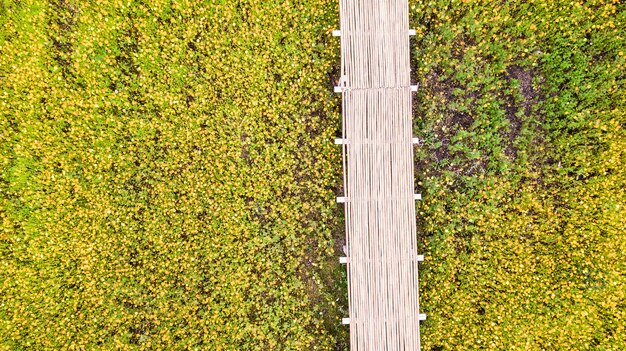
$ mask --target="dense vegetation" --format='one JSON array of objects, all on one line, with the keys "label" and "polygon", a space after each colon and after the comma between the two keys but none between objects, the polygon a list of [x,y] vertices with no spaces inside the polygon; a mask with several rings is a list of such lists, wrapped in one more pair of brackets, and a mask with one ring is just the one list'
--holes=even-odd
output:
[{"label": "dense vegetation", "polygon": [[[346,329],[339,325],[345,297],[337,257],[342,238],[341,215],[333,201],[341,186],[339,153],[331,141],[339,127],[339,99],[330,92],[339,61],[337,40],[329,35],[338,24],[338,4],[332,0],[284,1],[86,1],[0,0],[0,333],[0,350],[89,349],[327,350],[344,348]],[[608,1],[535,1],[521,2],[410,0],[413,28],[414,80],[422,85],[415,101],[415,134],[426,140],[416,155],[416,186],[425,196],[419,207],[421,250],[426,256],[421,275],[421,309],[429,315],[421,334],[425,350],[489,349],[626,350],[626,173],[625,5]]]},{"label": "dense vegetation", "polygon": [[416,105],[416,132],[427,139],[416,160],[417,174],[425,201],[419,206],[423,249],[428,258],[421,275],[421,306],[429,315],[423,330],[424,350],[492,349],[497,350],[626,350],[626,160],[626,78],[626,6],[617,1],[543,1],[507,2],[494,6],[493,2],[412,1],[412,20],[419,32],[415,50],[416,78],[422,85]]},{"label": "dense vegetation", "polygon": [[333,198],[341,170],[338,149],[331,143],[340,120],[328,75],[336,61],[338,42],[329,35],[338,10],[332,1],[282,2],[253,1],[59,1],[0,1],[0,134],[1,159],[0,316],[0,349],[190,349],[215,350],[328,349],[335,343],[331,334],[340,316],[332,291],[336,279],[326,275],[328,262],[336,263],[331,238],[340,226]]}]

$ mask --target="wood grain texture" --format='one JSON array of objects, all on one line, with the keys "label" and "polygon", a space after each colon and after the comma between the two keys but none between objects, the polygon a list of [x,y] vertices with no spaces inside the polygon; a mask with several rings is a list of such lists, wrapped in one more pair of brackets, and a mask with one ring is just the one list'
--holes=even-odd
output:
[{"label": "wood grain texture", "polygon": [[341,42],[341,81],[343,124],[343,148],[346,233],[349,259],[347,264],[350,323],[350,349],[354,351],[371,350],[420,350],[418,284],[418,262],[413,174],[413,153],[409,47],[408,4],[406,0],[340,0]]}]

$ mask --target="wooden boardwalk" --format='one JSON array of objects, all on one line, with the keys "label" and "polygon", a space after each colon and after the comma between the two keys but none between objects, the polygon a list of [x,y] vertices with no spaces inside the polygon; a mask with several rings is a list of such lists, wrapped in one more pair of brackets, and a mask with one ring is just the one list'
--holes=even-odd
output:
[{"label": "wooden boardwalk", "polygon": [[407,0],[340,0],[340,27],[341,51],[341,79],[336,91],[342,93],[343,137],[336,142],[343,145],[344,167],[344,196],[337,201],[345,203],[347,255],[343,260],[347,265],[349,304],[349,316],[344,322],[350,326],[350,350],[420,350],[419,319],[418,261],[422,258],[417,254],[415,203],[413,172],[412,103],[412,88],[410,84],[408,5]]}]

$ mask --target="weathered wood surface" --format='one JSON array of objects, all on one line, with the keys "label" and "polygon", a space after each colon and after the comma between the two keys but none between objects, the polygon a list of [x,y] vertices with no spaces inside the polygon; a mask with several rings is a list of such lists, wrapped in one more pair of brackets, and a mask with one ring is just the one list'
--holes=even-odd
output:
[{"label": "weathered wood surface", "polygon": [[344,197],[348,258],[347,262],[349,307],[350,349],[355,351],[372,350],[420,350],[419,320],[418,259],[416,236],[413,170],[413,153],[409,45],[408,0],[340,0],[341,79],[339,84],[342,95],[343,110]]}]

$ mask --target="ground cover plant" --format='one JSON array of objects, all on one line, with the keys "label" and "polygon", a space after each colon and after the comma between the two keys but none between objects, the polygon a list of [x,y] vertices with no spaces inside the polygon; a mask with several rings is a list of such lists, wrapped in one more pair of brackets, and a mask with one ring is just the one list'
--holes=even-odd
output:
[{"label": "ground cover plant", "polygon": [[0,168],[0,350],[88,349],[113,350],[327,350],[334,347],[340,311],[335,305],[335,281],[329,261],[338,266],[331,239],[339,224],[333,197],[340,178],[339,150],[332,143],[339,117],[328,76],[337,58],[338,43],[329,33],[337,21],[337,4],[328,0],[279,2],[257,1],[0,1]]},{"label": "ground cover plant", "polygon": [[411,1],[412,21],[418,33],[414,46],[415,79],[422,84],[415,105],[416,133],[426,139],[416,158],[416,175],[425,200],[419,205],[421,251],[427,255],[420,281],[422,309],[430,316],[423,326],[423,350],[626,350],[626,236],[626,158],[625,111],[626,7],[618,1]]}]

